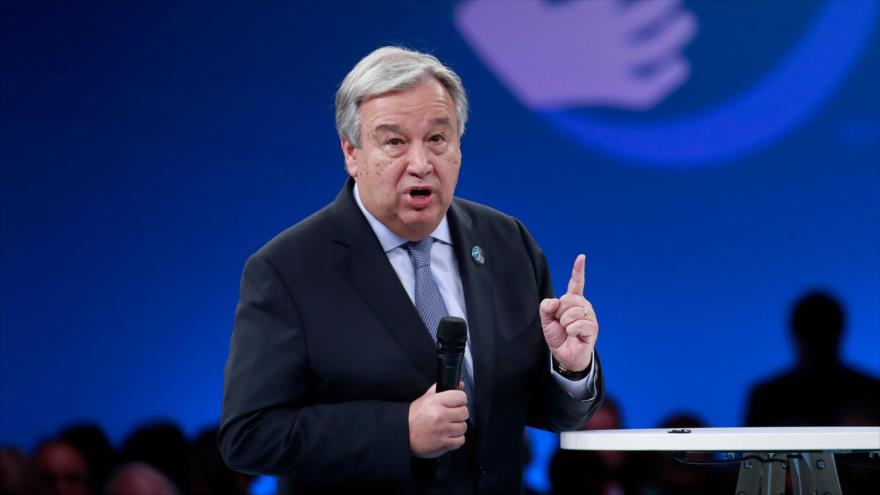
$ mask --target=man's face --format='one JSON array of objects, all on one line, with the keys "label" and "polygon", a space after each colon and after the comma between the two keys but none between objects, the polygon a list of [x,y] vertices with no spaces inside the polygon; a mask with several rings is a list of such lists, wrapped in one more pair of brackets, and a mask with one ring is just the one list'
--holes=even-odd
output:
[{"label": "man's face", "polygon": [[434,77],[428,77],[416,86],[404,91],[388,93],[368,99],[360,104],[361,120],[360,134],[362,145],[359,149],[343,138],[341,143],[348,172],[357,182],[362,202],[368,211],[399,237],[412,241],[424,239],[439,225],[451,202],[457,181],[461,158],[457,119],[454,104],[446,89]]}]

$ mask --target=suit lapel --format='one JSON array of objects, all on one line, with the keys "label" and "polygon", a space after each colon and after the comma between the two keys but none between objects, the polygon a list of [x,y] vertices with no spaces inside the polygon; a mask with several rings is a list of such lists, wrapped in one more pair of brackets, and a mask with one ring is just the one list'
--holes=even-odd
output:
[{"label": "suit lapel", "polygon": [[416,310],[404,289],[373,231],[355,202],[351,191],[354,181],[350,178],[332,204],[334,223],[334,240],[347,247],[339,263],[339,268],[410,356],[415,366],[431,385],[436,379],[436,358],[433,342]]},{"label": "suit lapel", "polygon": [[488,421],[490,416],[491,400],[495,377],[494,366],[495,360],[494,289],[491,278],[490,265],[493,261],[490,252],[484,265],[477,265],[472,257],[472,247],[477,246],[485,247],[488,243],[488,239],[481,239],[473,220],[454,200],[448,215],[454,250],[459,269],[464,291],[474,374],[474,382],[478,431],[488,431]]}]

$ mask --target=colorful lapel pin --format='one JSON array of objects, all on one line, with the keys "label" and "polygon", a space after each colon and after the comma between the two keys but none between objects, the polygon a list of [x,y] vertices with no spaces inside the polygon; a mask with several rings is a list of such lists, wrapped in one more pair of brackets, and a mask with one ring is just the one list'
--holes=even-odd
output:
[{"label": "colorful lapel pin", "polygon": [[486,261],[481,248],[477,245],[474,245],[471,251],[472,258],[476,264],[480,266],[484,265]]}]

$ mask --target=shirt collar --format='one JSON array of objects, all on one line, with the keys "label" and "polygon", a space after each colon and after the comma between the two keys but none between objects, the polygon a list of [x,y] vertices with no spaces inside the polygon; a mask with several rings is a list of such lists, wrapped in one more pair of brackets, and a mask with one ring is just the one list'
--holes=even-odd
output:
[{"label": "shirt collar", "polygon": [[[408,241],[396,235],[369,212],[363,204],[360,198],[358,184],[355,183],[353,194],[356,202],[358,206],[365,216],[381,244],[385,254],[407,243]],[[447,218],[445,214],[437,228],[429,236],[446,244],[452,245],[451,236]]]}]

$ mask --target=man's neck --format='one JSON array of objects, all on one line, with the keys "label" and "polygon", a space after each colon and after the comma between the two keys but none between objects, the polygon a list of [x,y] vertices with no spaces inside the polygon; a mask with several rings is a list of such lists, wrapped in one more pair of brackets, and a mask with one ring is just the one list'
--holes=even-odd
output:
[{"label": "man's neck", "polygon": [[[357,182],[354,183],[353,193],[355,201],[358,206],[368,221],[370,225],[380,242],[386,253],[410,240],[394,232],[370,212],[363,203],[360,196]],[[425,238],[429,236],[451,245],[452,240],[447,217],[445,214],[438,226]]]}]

